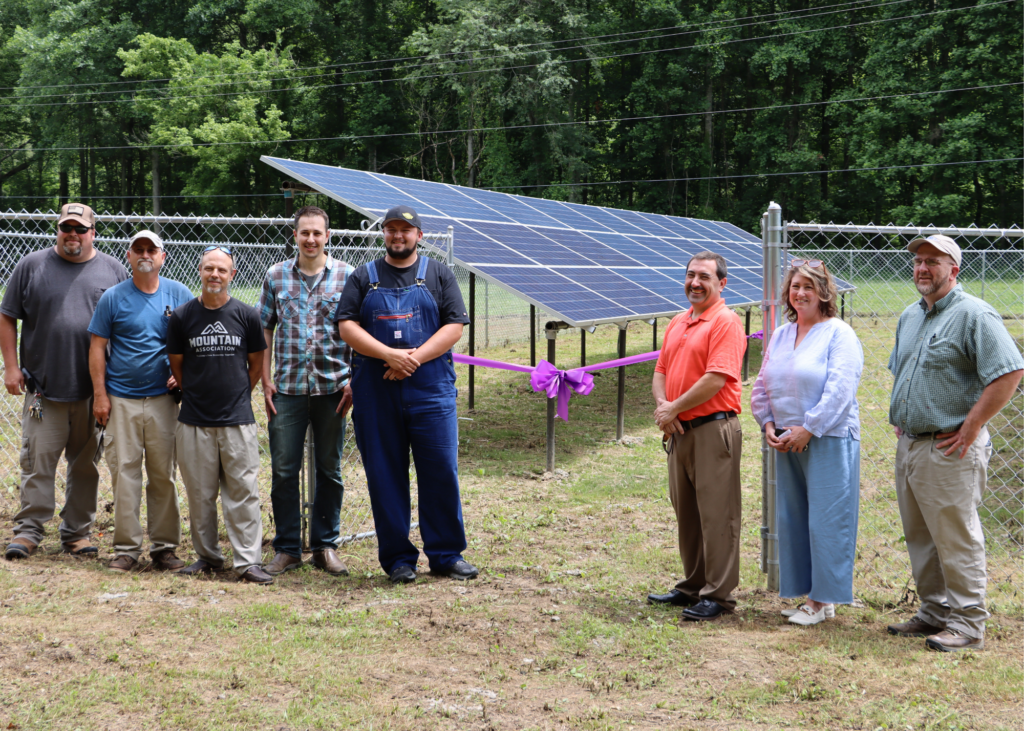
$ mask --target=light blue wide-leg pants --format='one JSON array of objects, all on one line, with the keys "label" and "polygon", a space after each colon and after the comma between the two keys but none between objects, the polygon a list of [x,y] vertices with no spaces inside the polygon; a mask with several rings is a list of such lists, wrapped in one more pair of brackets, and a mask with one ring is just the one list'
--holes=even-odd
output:
[{"label": "light blue wide-leg pants", "polygon": [[804,596],[823,603],[849,604],[853,601],[852,584],[859,510],[860,442],[850,437],[812,437],[805,453],[777,453],[777,507],[780,571],[780,596],[786,598]]}]

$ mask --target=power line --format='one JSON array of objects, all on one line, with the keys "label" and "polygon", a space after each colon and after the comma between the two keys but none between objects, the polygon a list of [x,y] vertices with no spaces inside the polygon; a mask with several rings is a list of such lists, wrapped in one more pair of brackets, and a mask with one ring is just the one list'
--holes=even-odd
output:
[{"label": "power line", "polygon": [[[712,26],[718,24],[801,13],[805,13],[809,10],[824,10],[845,5],[855,6],[840,11],[877,8],[909,1],[910,0],[895,0],[891,2],[875,3],[870,0],[846,0],[848,1],[820,7],[777,12],[679,25],[610,34],[544,41],[518,46],[519,49],[555,43],[566,43],[672,30],[697,26]],[[84,82],[73,84],[61,84],[20,87],[0,87],[0,91],[9,91],[56,88],[74,88],[84,86],[92,87],[165,82],[174,80],[174,76],[156,79],[101,82]],[[318,65],[303,67],[295,67],[295,71],[316,70],[324,70],[380,63],[397,63],[403,61],[428,58],[432,54],[424,54],[417,56],[410,56],[327,65]],[[228,74],[198,75],[193,79],[218,78],[255,75],[260,72],[237,72]],[[475,53],[486,49],[472,49],[441,54],[437,57],[443,57]],[[369,69],[369,71],[379,71],[394,70],[387,68]],[[626,40],[650,40],[650,38],[638,38]],[[814,16],[802,15],[795,19]],[[779,20],[791,20],[794,18],[782,18]],[[548,50],[567,50],[558,48]]]},{"label": "power line", "polygon": [[502,186],[480,187],[486,190],[528,189],[560,187],[582,187],[639,183],[689,182],[789,176],[831,174],[837,173],[879,171],[922,168],[927,167],[954,166],[1021,161],[1024,157],[940,163],[925,163],[913,165],[887,166],[809,171],[794,171],[786,172],[675,178],[605,181],[589,183],[563,183],[528,185]]},{"label": "power line", "polygon": [[[335,88],[402,82],[414,82],[438,78],[445,78],[533,68],[542,65],[540,62],[518,65],[399,78],[367,80],[310,86],[258,89],[236,92],[144,98],[133,98],[79,102],[75,106],[91,106],[145,102],[163,102],[192,99],[230,97],[248,94],[265,94],[291,91],[302,92]],[[986,8],[1016,2],[1016,0],[997,0],[983,5],[966,6],[892,18],[871,20],[858,23],[777,34],[658,49],[592,56],[575,59],[559,59],[557,63],[562,65],[648,55],[667,52],[688,50],[781,38],[803,35],[920,18],[972,9]],[[29,108],[36,107],[67,106],[68,102],[47,102],[36,104],[14,104],[0,105],[0,108],[9,107]]]},{"label": "power line", "polygon": [[444,135],[554,127],[560,127],[657,120],[661,119],[778,110],[844,103],[854,103],[989,89],[1024,85],[1024,82],[1009,82],[1001,84],[855,98],[731,109],[602,119],[455,129],[426,132],[405,132],[365,135],[350,135],[327,137],[295,138],[276,140],[258,140],[185,144],[104,146],[90,147],[0,148],[0,152],[19,150],[36,152],[92,150],[97,151],[119,150],[170,149],[269,144],[283,144],[312,142],[353,141],[363,139],[380,139],[402,137],[418,137],[428,135]]}]

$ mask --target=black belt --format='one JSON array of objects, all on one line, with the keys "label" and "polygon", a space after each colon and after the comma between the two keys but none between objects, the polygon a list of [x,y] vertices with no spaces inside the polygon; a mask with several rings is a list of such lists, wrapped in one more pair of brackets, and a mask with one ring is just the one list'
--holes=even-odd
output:
[{"label": "black belt", "polygon": [[915,434],[905,433],[905,435],[911,439],[918,440],[933,440],[939,438],[939,435],[944,434],[950,434],[960,430],[962,428],[962,424],[950,431],[940,431],[927,432],[919,434]]},{"label": "black belt", "polygon": [[714,421],[721,420],[736,416],[736,413],[732,411],[720,411],[705,416],[699,417],[689,421],[680,420],[680,424],[688,431],[703,425]]}]

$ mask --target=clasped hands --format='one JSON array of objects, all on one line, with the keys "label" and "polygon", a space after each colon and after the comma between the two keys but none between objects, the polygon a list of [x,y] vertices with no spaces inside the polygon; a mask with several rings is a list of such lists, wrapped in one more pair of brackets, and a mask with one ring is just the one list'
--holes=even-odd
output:
[{"label": "clasped hands", "polygon": [[669,435],[676,433],[680,434],[684,433],[684,427],[677,417],[680,412],[675,406],[675,402],[660,398],[656,398],[656,408],[654,414],[654,420],[664,434]]},{"label": "clasped hands", "polygon": [[766,422],[764,431],[768,445],[781,453],[790,452],[804,452],[813,434],[801,426],[781,427],[789,430],[789,434],[781,438],[775,436],[775,422]]},{"label": "clasped hands", "polygon": [[412,375],[418,367],[423,364],[413,355],[417,348],[410,349],[390,349],[387,355],[384,359],[388,367],[384,374],[384,379],[399,381]]}]

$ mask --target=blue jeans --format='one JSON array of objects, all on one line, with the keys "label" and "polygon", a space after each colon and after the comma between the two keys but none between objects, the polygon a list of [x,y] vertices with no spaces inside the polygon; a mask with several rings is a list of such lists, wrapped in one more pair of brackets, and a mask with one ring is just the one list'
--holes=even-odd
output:
[{"label": "blue jeans", "polygon": [[274,551],[301,558],[301,495],[299,478],[304,456],[303,446],[308,424],[312,426],[314,444],[315,488],[309,533],[310,550],[336,548],[340,530],[340,512],[344,491],[341,473],[341,462],[345,437],[346,419],[336,412],[341,397],[340,393],[318,396],[274,394],[273,402],[278,414],[270,416],[268,429],[272,464],[272,485],[271,496],[276,532],[273,544]]}]

